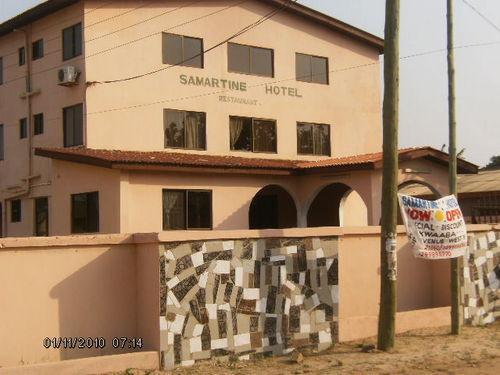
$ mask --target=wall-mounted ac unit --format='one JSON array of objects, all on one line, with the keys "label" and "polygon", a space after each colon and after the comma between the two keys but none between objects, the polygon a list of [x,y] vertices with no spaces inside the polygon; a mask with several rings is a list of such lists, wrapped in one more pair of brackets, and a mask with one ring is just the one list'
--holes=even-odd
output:
[{"label": "wall-mounted ac unit", "polygon": [[78,78],[80,73],[75,66],[65,66],[58,71],[58,84],[64,86],[72,86],[78,84]]}]

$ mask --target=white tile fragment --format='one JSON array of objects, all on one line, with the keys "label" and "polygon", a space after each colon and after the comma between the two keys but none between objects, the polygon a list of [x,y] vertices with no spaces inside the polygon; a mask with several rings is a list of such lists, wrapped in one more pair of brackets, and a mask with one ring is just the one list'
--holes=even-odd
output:
[{"label": "white tile fragment", "polygon": [[319,342],[322,343],[331,343],[331,336],[328,332],[324,331],[320,331],[318,332],[319,336]]},{"label": "white tile fragment", "polygon": [[202,351],[202,344],[201,337],[194,337],[189,340],[190,350],[191,353],[194,353]]},{"label": "white tile fragment", "polygon": [[219,274],[229,274],[230,272],[230,261],[226,260],[217,260],[216,263],[215,267],[213,271],[214,273]]},{"label": "white tile fragment", "polygon": [[476,258],[474,262],[476,265],[478,267],[485,263],[486,262],[486,258],[485,256],[481,256],[477,258]]},{"label": "white tile fragment", "polygon": [[171,289],[177,285],[180,281],[178,277],[176,276],[172,278],[166,283],[166,286],[170,289]]},{"label": "white tile fragment", "polygon": [[213,320],[214,318],[216,321],[217,317],[217,304],[206,304],[206,307],[209,319]]},{"label": "white tile fragment", "polygon": [[224,241],[222,242],[223,250],[225,251],[229,250],[233,250],[234,248],[234,241],[232,240],[228,241]]},{"label": "white tile fragment", "polygon": [[287,249],[286,250],[287,254],[296,254],[297,252],[297,246],[289,246],[285,248]]},{"label": "white tile fragment", "polygon": [[170,331],[176,334],[181,334],[182,332],[183,327],[185,318],[185,316],[177,314],[173,322],[167,322],[169,331]]},{"label": "white tile fragment", "polygon": [[193,336],[196,337],[201,335],[203,331],[204,327],[204,325],[202,324],[197,324],[199,323],[195,324],[193,331]]},{"label": "white tile fragment", "polygon": [[258,288],[244,288],[243,291],[243,299],[250,300],[256,300],[260,298],[260,289]]},{"label": "white tile fragment", "polygon": [[194,266],[195,268],[204,264],[203,255],[204,254],[200,251],[191,255],[191,259]]},{"label": "white tile fragment", "polygon": [[339,303],[339,289],[338,285],[332,285],[331,287],[330,285],[332,299],[333,303]]},{"label": "white tile fragment", "polygon": [[206,286],[208,279],[208,272],[204,272],[204,273],[200,275],[199,279],[198,284],[200,287],[201,288],[206,288]]},{"label": "white tile fragment", "polygon": [[247,334],[234,335],[234,345],[237,346],[243,346],[249,344],[250,344],[250,335],[249,333],[245,333]]},{"label": "white tile fragment", "polygon": [[324,252],[322,248],[320,248],[316,250],[316,258],[323,258],[325,257]]},{"label": "white tile fragment", "polygon": [[160,321],[159,319],[160,325],[160,331],[166,331],[168,328],[168,326],[166,318],[164,316],[160,316]]},{"label": "white tile fragment", "polygon": [[235,270],[235,285],[241,287],[243,287],[243,267],[236,267]]},{"label": "white tile fragment", "polygon": [[227,338],[223,338],[225,339],[219,339],[211,340],[211,348],[212,350],[217,349],[223,349],[228,347],[228,342]]}]

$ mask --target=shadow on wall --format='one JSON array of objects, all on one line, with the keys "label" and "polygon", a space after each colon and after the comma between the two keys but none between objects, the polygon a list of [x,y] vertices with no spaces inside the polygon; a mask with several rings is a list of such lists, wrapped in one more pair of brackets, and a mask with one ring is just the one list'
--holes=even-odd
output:
[{"label": "shadow on wall", "polygon": [[[58,300],[59,328],[56,336],[72,338],[78,337],[91,338],[102,337],[106,340],[105,347],[101,349],[88,348],[86,343],[83,348],[64,348],[64,342],[61,346],[60,357],[64,360],[93,356],[125,353],[133,351],[127,347],[123,349],[114,349],[111,340],[115,337],[136,337],[136,322],[137,318],[136,289],[137,284],[135,251],[133,246],[117,248],[85,249],[67,250],[74,253],[88,252],[91,258],[96,253],[101,254],[73,273],[51,289],[50,297]],[[74,256],[66,257],[66,261],[61,267],[77,268],[82,261],[80,254],[78,259]]]},{"label": "shadow on wall", "polygon": [[440,260],[429,260],[414,257],[411,245],[407,243],[398,252],[397,304],[397,311],[399,312],[439,307],[450,306],[451,301],[450,288],[450,260],[446,259]]}]

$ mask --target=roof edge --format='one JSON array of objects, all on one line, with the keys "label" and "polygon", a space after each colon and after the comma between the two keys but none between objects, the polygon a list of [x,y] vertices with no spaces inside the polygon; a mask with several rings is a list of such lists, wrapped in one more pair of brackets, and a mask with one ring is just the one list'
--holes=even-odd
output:
[{"label": "roof edge", "polygon": [[49,0],[41,3],[7,20],[0,24],[0,37],[8,34],[19,28],[23,27],[38,20],[39,19],[49,15],[78,2],[82,0]]},{"label": "roof edge", "polygon": [[[378,50],[381,55],[384,51],[384,40],[381,38],[368,32],[332,17],[326,14],[296,2],[286,5],[289,0],[257,0],[268,4],[271,3],[277,6],[286,6],[286,11],[302,16],[319,23],[332,29],[355,38],[370,45]],[[0,24],[0,37],[8,34],[18,28],[23,27],[53,13],[82,0],[47,0],[7,20]]]},{"label": "roof edge", "polygon": [[[296,2],[294,2],[287,6],[286,10],[295,14],[306,17],[343,34],[348,35],[368,44],[377,49],[380,54],[384,54],[384,49],[385,43],[384,39],[377,36],[364,30],[342,21],[317,10]],[[273,3],[278,6],[286,5],[289,0],[258,0],[267,3]]]}]

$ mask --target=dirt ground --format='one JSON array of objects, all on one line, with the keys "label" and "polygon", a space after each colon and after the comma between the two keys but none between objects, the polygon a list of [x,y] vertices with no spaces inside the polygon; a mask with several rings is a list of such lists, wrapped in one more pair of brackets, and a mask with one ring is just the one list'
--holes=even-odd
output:
[{"label": "dirt ground", "polygon": [[242,374],[263,374],[267,375],[288,374],[426,374],[431,373],[454,374],[500,374],[500,321],[487,327],[464,327],[461,335],[457,337],[449,335],[449,327],[420,330],[398,335],[395,349],[392,353],[379,352],[375,350],[366,353],[362,351],[363,345],[375,344],[375,338],[337,345],[333,348],[320,353],[303,352],[303,361],[299,363],[292,361],[290,356],[286,357],[269,358],[253,361],[225,362],[205,361],[191,367],[178,368],[171,372],[129,370],[124,374],[201,374],[205,375]]}]

